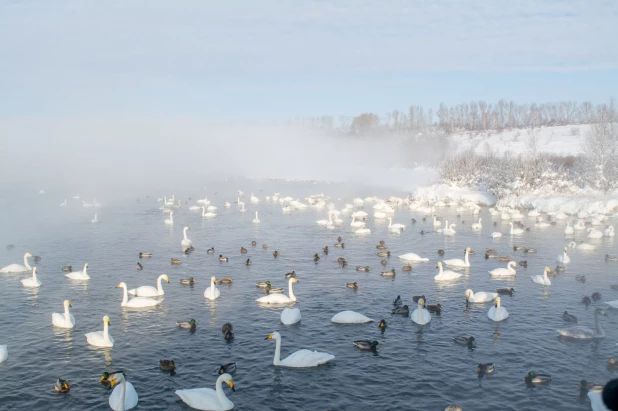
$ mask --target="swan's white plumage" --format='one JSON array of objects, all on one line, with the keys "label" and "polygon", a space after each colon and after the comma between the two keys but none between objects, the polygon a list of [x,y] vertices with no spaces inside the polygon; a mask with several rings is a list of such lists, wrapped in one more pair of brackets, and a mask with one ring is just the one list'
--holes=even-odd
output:
[{"label": "swan's white plumage", "polygon": [[160,296],[165,294],[162,285],[162,281],[164,280],[169,283],[169,277],[165,274],[163,274],[158,277],[157,282],[157,287],[147,286],[143,286],[133,289],[128,290],[128,294],[134,295],[140,297],[153,297]]},{"label": "swan's white plumage", "polygon": [[501,301],[499,297],[498,296],[495,300],[495,304],[489,310],[487,314],[488,318],[492,320],[497,322],[502,321],[508,318],[509,317],[509,313],[508,312],[505,308],[500,305],[500,301]]},{"label": "swan's white plumage", "polygon": [[125,411],[133,408],[137,406],[139,400],[138,395],[133,385],[122,377],[122,382],[116,385],[115,386],[109,398],[109,404],[111,408],[115,411]]},{"label": "swan's white plumage", "polygon": [[110,324],[109,316],[103,316],[104,327],[103,331],[98,331],[85,334],[88,344],[99,347],[113,347],[114,341],[108,331],[108,324]]},{"label": "swan's white plumage", "polygon": [[82,271],[75,271],[64,275],[68,278],[72,280],[88,280],[91,278],[90,277],[87,273],[88,264],[86,263]]},{"label": "swan's white plumage", "polygon": [[482,291],[474,293],[472,289],[468,289],[465,293],[466,300],[470,303],[483,303],[487,302],[494,301],[498,294],[493,292],[484,292]]},{"label": "swan's white plumage", "polygon": [[319,366],[335,358],[335,356],[327,353],[302,349],[291,354],[282,360],[280,359],[281,337],[278,332],[274,332],[268,336],[268,339],[273,339],[276,341],[275,354],[273,362],[274,366],[294,367],[299,368]]},{"label": "swan's white plumage", "polygon": [[448,281],[457,279],[461,277],[462,275],[461,273],[457,273],[449,270],[445,271],[443,270],[442,263],[438,262],[436,268],[439,268],[439,273],[433,278],[437,281]]},{"label": "swan's white plumage", "polygon": [[374,321],[373,319],[369,318],[362,314],[352,311],[343,311],[331,317],[331,322],[345,324],[354,324],[365,323]]},{"label": "swan's white plumage", "polygon": [[547,274],[551,271],[549,267],[544,268],[544,273],[545,274],[541,275],[532,276],[532,281],[538,284],[547,286],[551,285],[551,282],[547,276]]},{"label": "swan's white plumage", "polygon": [[300,282],[295,278],[289,278],[289,296],[284,295],[279,293],[266,295],[255,300],[259,303],[274,304],[284,304],[296,301],[296,298],[293,292],[292,284]]},{"label": "swan's white plumage", "polygon": [[24,265],[17,264],[13,264],[6,266],[1,269],[0,268],[0,273],[15,273],[28,272],[32,270],[32,268],[28,263],[27,259],[32,257],[32,254],[28,253],[25,253],[24,258]]},{"label": "swan's white plumage", "polygon": [[469,253],[471,250],[470,248],[466,248],[465,253],[465,259],[453,259],[445,260],[443,261],[445,265],[449,266],[466,268],[470,267],[469,257]]},{"label": "swan's white plumage", "polygon": [[0,345],[0,363],[5,362],[8,357],[8,349],[7,345]]},{"label": "swan's white plumage", "polygon": [[64,304],[64,313],[52,313],[52,324],[57,327],[62,328],[66,328],[70,329],[75,327],[75,321],[74,316],[70,313],[69,308],[71,305],[69,301],[65,299]]},{"label": "swan's white plumage", "polygon": [[417,309],[415,309],[411,315],[411,320],[417,324],[422,325],[429,323],[431,320],[431,316],[429,312],[424,308],[425,302],[423,298],[419,298]]},{"label": "swan's white plumage", "polygon": [[491,276],[500,277],[506,277],[515,276],[516,272],[515,268],[516,266],[516,262],[512,261],[511,261],[507,264],[507,268],[497,268],[493,270],[489,271],[489,272]]},{"label": "swan's white plumage", "polygon": [[281,312],[281,316],[280,318],[282,323],[288,325],[294,324],[301,321],[301,313],[299,309],[297,308],[286,308]]},{"label": "swan's white plumage", "polygon": [[136,297],[129,300],[128,297],[127,285],[122,281],[116,288],[123,288],[123,299],[121,303],[121,307],[132,308],[143,308],[152,307],[161,304],[163,300],[156,300],[151,298],[145,297]]},{"label": "swan's white plumage", "polygon": [[408,253],[398,256],[398,258],[404,261],[417,262],[428,262],[430,258],[423,258],[418,255],[414,253]]},{"label": "swan's white plumage", "polygon": [[220,297],[220,291],[216,286],[216,279],[213,275],[211,278],[211,283],[210,287],[207,288],[204,293],[204,297],[210,300],[214,300]]},{"label": "swan's white plumage", "polygon": [[35,266],[32,270],[32,277],[30,278],[26,278],[21,280],[21,282],[24,287],[31,288],[37,288],[41,286],[41,284],[37,277],[36,272],[37,274],[37,269]]},{"label": "swan's white plumage", "polygon": [[209,388],[200,388],[192,389],[176,390],[175,394],[179,396],[182,400],[184,402],[192,408],[200,410],[217,411],[226,411],[234,408],[234,404],[228,399],[223,390],[222,385],[223,382],[227,382],[232,388],[234,386],[231,375],[226,373],[219,376],[216,382],[216,390]]}]

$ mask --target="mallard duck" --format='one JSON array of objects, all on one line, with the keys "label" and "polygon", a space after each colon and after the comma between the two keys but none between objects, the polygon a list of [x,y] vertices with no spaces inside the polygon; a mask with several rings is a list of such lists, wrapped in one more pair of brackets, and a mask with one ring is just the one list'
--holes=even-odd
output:
[{"label": "mallard duck", "polygon": [[393,305],[396,306],[401,306],[402,304],[402,300],[400,296],[401,295],[397,295],[396,299],[393,301]]},{"label": "mallard duck", "polygon": [[504,257],[496,257],[497,261],[508,262],[510,261],[510,257],[508,256]]},{"label": "mallard duck", "polygon": [[72,266],[63,266],[62,269],[62,271],[68,272],[72,272]]},{"label": "mallard duck", "polygon": [[592,302],[590,298],[591,297],[585,296],[581,299],[581,302],[587,306]]},{"label": "mallard duck", "polygon": [[285,278],[296,278],[296,274],[295,271],[291,271],[293,272],[289,272],[285,274]]},{"label": "mallard duck", "polygon": [[391,254],[390,251],[385,251],[387,252],[381,252],[377,253],[377,256],[382,257],[390,257]]},{"label": "mallard duck", "polygon": [[340,265],[342,268],[347,266],[348,265],[348,261],[344,259],[342,259],[344,260],[340,262]]},{"label": "mallard duck", "polygon": [[267,294],[279,294],[283,293],[283,288],[274,288],[269,285],[265,288]]},{"label": "mallard duck", "polygon": [[263,244],[262,247],[263,249],[267,249],[268,248],[267,244]]},{"label": "mallard duck", "polygon": [[388,263],[388,261],[384,259],[380,261],[381,265],[386,266]]},{"label": "mallard duck", "polygon": [[527,268],[528,263],[527,262],[525,259],[524,261],[522,261],[518,262],[518,265],[523,266],[521,267]]},{"label": "mallard duck", "polygon": [[382,271],[381,274],[383,276],[395,276],[396,272],[394,268],[388,271]]},{"label": "mallard duck", "polygon": [[408,305],[404,305],[401,307],[395,308],[390,312],[393,314],[398,314],[405,315],[405,316],[409,315],[409,309]]},{"label": "mallard duck", "polygon": [[236,363],[234,362],[230,363],[228,363],[220,366],[219,371],[218,369],[218,374],[226,374],[224,373],[230,374],[235,372],[236,368]]},{"label": "mallard duck", "polygon": [[338,236],[338,240],[337,238],[338,243],[342,243],[342,237],[340,236]]},{"label": "mallard duck", "polygon": [[174,372],[176,367],[175,366],[174,360],[167,360],[163,359],[165,360],[160,360],[159,365],[161,370],[165,371]]},{"label": "mallard duck", "polygon": [[224,333],[224,339],[229,341],[234,339],[234,335],[233,331],[229,330]]},{"label": "mallard duck", "polygon": [[613,357],[608,360],[608,367],[610,368],[614,368],[618,367],[618,361],[617,363],[614,357]]},{"label": "mallard duck", "polygon": [[322,251],[323,251],[324,255],[325,253],[327,256],[329,251],[328,246],[325,246]]},{"label": "mallard duck", "polygon": [[524,248],[523,251],[525,253],[536,253],[537,251],[537,249],[533,248]]},{"label": "mallard duck", "polygon": [[181,264],[181,260],[173,258],[171,258],[171,264],[174,265],[179,265]]},{"label": "mallard duck", "polygon": [[243,247],[240,248],[240,253],[243,254],[247,253],[247,249]]},{"label": "mallard duck", "polygon": [[345,248],[345,244],[343,243],[338,243],[333,246],[340,248]]},{"label": "mallard duck", "polygon": [[376,249],[378,249],[383,250],[388,248],[388,246],[382,244],[378,244],[377,246],[376,244]]},{"label": "mallard duck", "polygon": [[313,257],[313,260],[316,262],[320,260],[320,258],[318,254],[316,252]]},{"label": "mallard duck", "polygon": [[422,299],[426,301],[426,299],[424,295],[420,295],[422,296],[413,296],[413,302],[417,303],[420,300],[418,299]]},{"label": "mallard duck", "polygon": [[143,270],[143,267],[141,263],[137,262],[136,265],[136,269],[139,270]]},{"label": "mallard duck", "polygon": [[232,278],[233,277],[229,276],[226,278],[217,280],[217,283],[220,284],[231,284],[232,282]]},{"label": "mallard duck", "polygon": [[477,372],[480,374],[492,374],[495,372],[495,368],[493,363],[479,363],[477,367]]},{"label": "mallard duck", "polygon": [[192,250],[193,252],[194,250],[192,247],[192,246],[187,248],[183,251],[185,255],[187,255],[191,254]]},{"label": "mallard duck", "polygon": [[614,256],[611,256],[607,254],[605,256],[605,261],[618,261],[618,257]]},{"label": "mallard duck", "polygon": [[209,254],[214,254],[215,250],[214,247],[212,247],[208,249],[207,252]]},{"label": "mallard duck", "polygon": [[376,350],[379,345],[379,342],[377,341],[363,340],[353,341],[355,347],[356,347],[361,350],[377,351]]},{"label": "mallard duck", "polygon": [[252,265],[252,261],[249,259],[247,259],[245,263],[246,266],[250,266]]},{"label": "mallard duck", "polygon": [[551,375],[547,374],[542,374],[531,371],[525,375],[525,382],[529,384],[542,384],[547,383],[551,381]]},{"label": "mallard duck", "polygon": [[491,254],[485,253],[484,255],[484,259],[493,259],[497,258],[497,255],[495,254]]},{"label": "mallard duck", "polygon": [[346,283],[346,286],[347,288],[358,289],[358,285],[357,282],[353,282],[351,283]]},{"label": "mallard duck", "polygon": [[385,241],[384,240],[380,240],[379,243],[379,245],[385,245]]},{"label": "mallard duck", "polygon": [[64,393],[69,391],[70,389],[70,387],[67,381],[60,378],[56,381],[54,389],[57,392]]},{"label": "mallard duck", "polygon": [[340,256],[337,260],[340,265],[344,263],[346,261],[345,258],[341,257]]},{"label": "mallard duck", "polygon": [[230,322],[223,324],[221,331],[225,334],[228,331],[233,331],[233,326]]},{"label": "mallard duck", "polygon": [[266,288],[271,285],[270,281],[264,281],[256,283],[256,287],[262,288]]},{"label": "mallard duck", "polygon": [[497,252],[497,250],[496,249],[492,249],[486,248],[486,253],[491,254],[496,254]]},{"label": "mallard duck", "polygon": [[591,296],[592,300],[596,302],[597,301],[599,301],[602,297],[601,293],[597,292],[594,292]]},{"label": "mallard duck", "polygon": [[585,380],[581,380],[578,386],[578,387],[581,391],[585,393],[590,392],[588,391],[593,392],[601,394],[602,393],[605,386],[604,384],[594,383],[590,383]]},{"label": "mallard duck", "polygon": [[252,241],[251,243],[252,244],[250,245],[255,247],[257,244],[257,242],[256,241]]},{"label": "mallard duck", "polygon": [[183,279],[179,280],[179,284],[180,283],[184,285],[194,285],[195,283],[195,281],[193,277],[191,277],[187,279]]},{"label": "mallard duck", "polygon": [[453,341],[458,344],[466,345],[471,346],[476,346],[476,342],[475,338],[471,336],[472,337],[457,336],[459,337],[453,337]]},{"label": "mallard duck", "polygon": [[412,265],[410,264],[408,264],[402,267],[402,271],[412,271]]},{"label": "mallard duck", "polygon": [[103,373],[99,381],[103,384],[107,385],[110,384],[110,380],[115,374],[119,373],[123,373],[126,372],[122,370],[118,370],[110,373],[106,372]]},{"label": "mallard duck", "polygon": [[229,260],[228,258],[223,256],[223,255],[220,254],[219,257],[219,261],[222,262],[228,262]]},{"label": "mallard duck", "polygon": [[32,257],[34,261],[35,262],[37,263],[41,261],[41,257],[36,255],[35,255]]},{"label": "mallard duck", "polygon": [[576,323],[578,322],[577,318],[573,315],[567,313],[569,312],[565,311],[564,312],[562,316],[563,320],[567,322]]},{"label": "mallard duck", "polygon": [[445,251],[443,249],[439,249],[438,252],[438,253],[440,256],[444,256],[445,255]]},{"label": "mallard duck", "polygon": [[579,274],[575,276],[576,281],[581,282],[582,282],[582,283],[586,281],[586,276],[581,274]]},{"label": "mallard duck", "polygon": [[152,257],[152,253],[146,252],[141,252],[140,251],[139,256],[140,259],[144,258],[148,258]]},{"label": "mallard duck", "polygon": [[279,252],[275,250],[273,253],[273,257],[276,258],[278,257],[279,253]]},{"label": "mallard duck", "polygon": [[[476,254],[476,251],[470,248],[467,249],[469,255],[473,255]],[[467,250],[464,250],[464,254],[466,251]]]},{"label": "mallard duck", "polygon": [[381,330],[383,333],[385,330],[386,327],[387,329],[387,324],[385,320],[383,319],[379,322],[378,326]]},{"label": "mallard duck", "polygon": [[189,329],[197,326],[197,321],[193,319],[192,319],[188,321],[177,321],[176,324],[181,328]]},{"label": "mallard duck", "polygon": [[513,246],[513,251],[517,251],[522,250],[523,252],[524,248],[523,246]]},{"label": "mallard duck", "polygon": [[501,295],[508,295],[512,296],[515,290],[512,288],[499,288],[501,289],[497,289],[496,292]]},{"label": "mallard duck", "polygon": [[439,304],[433,305],[425,305],[425,307],[428,311],[433,312],[439,315],[441,314],[441,304],[437,303]]},{"label": "mallard duck", "polygon": [[366,272],[370,271],[370,267],[368,266],[356,266],[356,271]]}]

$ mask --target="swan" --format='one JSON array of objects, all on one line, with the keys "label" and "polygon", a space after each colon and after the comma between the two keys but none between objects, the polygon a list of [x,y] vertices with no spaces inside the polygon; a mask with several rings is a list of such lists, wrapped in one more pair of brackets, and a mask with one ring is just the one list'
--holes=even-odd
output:
[{"label": "swan", "polygon": [[133,289],[128,290],[128,294],[140,297],[154,297],[164,295],[164,292],[162,288],[162,281],[164,280],[169,284],[169,277],[165,274],[163,274],[158,277],[157,284],[157,288],[150,286],[143,286]]},{"label": "swan", "polygon": [[276,304],[283,304],[296,301],[296,298],[293,292],[292,284],[300,282],[295,278],[289,278],[289,297],[283,294],[279,293],[275,293],[264,296],[255,300],[259,303]]},{"label": "swan", "polygon": [[24,258],[24,265],[17,264],[13,264],[3,267],[0,271],[0,273],[12,273],[29,272],[33,269],[32,268],[28,263],[28,258],[32,258],[34,256],[30,253],[25,253]]},{"label": "swan", "polygon": [[567,221],[565,230],[564,231],[565,235],[570,235],[574,234],[574,229],[571,225],[570,227],[569,221]]},{"label": "swan", "polygon": [[183,240],[181,240],[181,245],[183,249],[187,249],[191,247],[192,245],[192,240],[190,240],[187,236],[187,231],[191,229],[190,228],[186,226],[185,226],[183,230]]},{"label": "swan", "polygon": [[91,278],[90,277],[87,273],[88,263],[86,263],[82,271],[75,271],[64,275],[68,278],[72,280],[88,280]]},{"label": "swan", "polygon": [[95,215],[93,219],[92,218],[91,223],[98,223],[99,221],[97,213],[95,213]]},{"label": "swan", "polygon": [[552,271],[549,267],[545,267],[543,276],[539,275],[533,276],[531,277],[533,282],[543,285],[547,285],[547,286],[551,285],[551,281],[548,279],[547,274]]},{"label": "swan", "polygon": [[482,229],[482,223],[481,225],[482,218],[479,218],[479,219],[478,223],[472,224],[471,228],[475,231],[481,231]]},{"label": "swan", "polygon": [[257,197],[253,195],[253,194],[252,192],[250,199],[250,200],[252,204],[256,204],[260,202],[260,199]]},{"label": "swan", "polygon": [[156,300],[151,298],[143,297],[136,297],[129,300],[128,297],[127,286],[125,282],[120,282],[116,288],[123,288],[123,298],[121,303],[121,307],[133,308],[137,308],[152,307],[161,304],[162,300]]},{"label": "swan", "polygon": [[205,207],[201,207],[202,211],[201,217],[204,218],[212,218],[216,216],[216,213],[210,212],[206,212],[206,208]]},{"label": "swan", "polygon": [[109,378],[110,388],[114,388],[109,398],[109,406],[115,411],[125,411],[134,408],[139,403],[138,395],[133,385],[126,380],[123,372],[116,372]]},{"label": "swan", "polygon": [[439,221],[435,215],[433,217],[433,226],[435,227],[439,227],[441,226],[441,222]]},{"label": "swan", "polygon": [[169,219],[165,219],[164,222],[164,223],[169,225],[173,225],[173,216],[174,212],[172,211],[170,211],[169,214]]},{"label": "swan", "polygon": [[450,226],[444,228],[442,233],[446,236],[454,236],[456,233],[456,231],[452,228],[457,226],[454,224],[450,224]]},{"label": "swan", "polygon": [[466,248],[465,253],[465,260],[459,259],[454,259],[444,260],[445,265],[449,266],[458,267],[470,267],[469,258],[469,253],[471,250],[471,248]]},{"label": "swan", "polygon": [[467,289],[465,292],[466,303],[483,303],[487,302],[494,301],[497,296],[498,298],[498,293],[490,292],[478,292],[474,293],[472,289]]},{"label": "swan", "polygon": [[369,234],[371,233],[371,230],[366,228],[360,228],[356,230],[353,232],[356,234],[362,235]]},{"label": "swan", "polygon": [[499,277],[516,276],[516,272],[515,268],[517,265],[515,261],[511,261],[507,264],[507,268],[497,268],[488,272],[491,274],[489,275]]},{"label": "swan", "polygon": [[211,278],[211,283],[210,287],[207,288],[204,293],[204,297],[210,300],[214,300],[220,297],[220,290],[216,287],[215,282],[216,284],[216,279],[213,275]]},{"label": "swan", "polygon": [[574,230],[579,230],[577,231],[585,230],[586,228],[586,226],[583,220],[579,219],[574,226],[573,225]]},{"label": "swan", "polygon": [[353,215],[352,217],[352,221],[350,225],[351,227],[358,228],[363,228],[365,227],[365,223],[361,221],[356,221],[356,216]]},{"label": "swan", "polygon": [[64,206],[68,205],[67,204],[67,199],[65,199],[63,203],[60,204],[61,207]]},{"label": "swan", "polygon": [[423,258],[418,255],[419,254],[411,253],[407,253],[402,255],[398,256],[398,258],[404,261],[415,262],[428,262],[430,258]]},{"label": "swan", "polygon": [[258,217],[258,213],[256,210],[255,217],[252,221],[253,224],[260,224],[260,219]]},{"label": "swan", "polygon": [[594,228],[589,228],[588,231],[588,238],[595,239],[602,238],[604,234],[603,233],[603,232]]},{"label": "swan", "polygon": [[333,224],[330,212],[328,215],[328,220],[320,220],[316,221],[317,224],[323,226],[331,225]]},{"label": "swan", "polygon": [[558,255],[557,258],[557,262],[563,264],[567,264],[570,262],[570,258],[567,254],[567,247],[564,247],[564,251],[563,254]]},{"label": "swan", "polygon": [[591,406],[592,411],[610,411],[605,405],[604,401],[603,403],[602,393],[600,393],[592,391],[588,391],[587,395],[590,400]]},{"label": "swan", "polygon": [[224,373],[217,378],[216,383],[216,391],[209,388],[198,388],[192,389],[176,390],[175,394],[179,396],[183,402],[187,404],[189,407],[200,410],[223,411],[234,409],[234,404],[227,398],[223,390],[222,385],[223,382],[227,383],[230,388],[235,391],[233,379],[230,374]]},{"label": "swan", "polygon": [[528,212],[528,217],[536,217],[540,216],[540,212],[536,210],[532,210]]},{"label": "swan", "polygon": [[194,206],[190,206],[189,209],[191,211],[197,211],[201,209],[202,209],[204,208],[197,205],[192,205]]},{"label": "swan", "polygon": [[8,350],[7,345],[0,345],[0,363],[5,362],[8,357]]},{"label": "swan", "polygon": [[64,313],[52,313],[52,323],[55,327],[64,328],[74,328],[75,324],[75,320],[73,315],[69,312],[69,307],[73,307],[72,306],[69,300],[64,300]]},{"label": "swan", "polygon": [[604,235],[608,237],[614,237],[615,235],[614,231],[614,227],[612,226],[607,226],[609,227],[605,230],[604,231]]},{"label": "swan", "polygon": [[274,339],[276,342],[276,348],[273,363],[275,366],[294,367],[311,367],[318,366],[334,359],[335,356],[327,353],[302,349],[291,354],[282,360],[280,358],[281,336],[278,332],[274,332],[265,338],[267,339]]},{"label": "swan", "polygon": [[599,315],[601,314],[606,316],[607,314],[600,308],[596,308],[594,313],[595,319],[595,330],[586,327],[580,326],[570,327],[570,328],[558,330],[559,334],[564,337],[568,337],[576,339],[597,339],[605,337],[605,333],[602,329],[599,322]]},{"label": "swan", "polygon": [[597,247],[591,244],[585,243],[576,244],[574,241],[571,241],[568,245],[569,248],[575,248],[581,250],[595,250],[596,248]]},{"label": "swan", "polygon": [[373,322],[374,320],[354,311],[342,311],[332,317],[331,322],[343,324],[358,324],[362,323]]},{"label": "swan", "polygon": [[289,325],[294,324],[301,321],[301,314],[299,309],[297,308],[286,308],[282,311],[280,319],[283,324]]},{"label": "swan", "polygon": [[431,316],[428,311],[424,308],[425,304],[424,298],[419,298],[418,303],[417,309],[415,309],[411,315],[411,320],[417,324],[422,325],[429,323],[431,320]]},{"label": "swan", "polygon": [[567,219],[568,217],[568,215],[566,213],[562,212],[558,212],[555,216],[556,219],[560,220]]},{"label": "swan", "polygon": [[500,297],[496,297],[494,306],[490,308],[487,314],[488,318],[492,320],[497,322],[505,320],[509,317],[509,313],[505,308],[500,305],[500,301],[501,301]]},{"label": "swan", "polygon": [[99,347],[113,347],[114,343],[113,338],[109,334],[108,329],[108,325],[111,324],[109,317],[106,315],[103,317],[104,327],[103,331],[92,332],[85,334],[88,344]]},{"label": "swan", "polygon": [[389,222],[389,226],[388,226],[391,231],[395,230],[400,231],[405,230],[406,226],[407,225],[396,223],[397,224],[392,224],[392,218],[390,217],[388,217]]},{"label": "swan", "polygon": [[438,262],[435,268],[439,268],[439,274],[438,274],[433,278],[437,281],[448,281],[457,279],[463,275],[461,273],[457,273],[449,270],[445,271],[443,271],[442,263]]},{"label": "swan", "polygon": [[502,237],[502,233],[500,232],[493,232],[491,235],[491,237],[495,239],[496,238],[500,238]]},{"label": "swan", "polygon": [[510,227],[510,235],[520,235],[524,234],[524,230],[519,228],[514,228],[513,222],[511,222],[509,223]]},{"label": "swan", "polygon": [[35,266],[32,270],[32,278],[26,278],[21,280],[21,282],[24,287],[31,288],[36,288],[41,286],[41,284],[37,277],[36,272],[37,274],[37,269]]}]

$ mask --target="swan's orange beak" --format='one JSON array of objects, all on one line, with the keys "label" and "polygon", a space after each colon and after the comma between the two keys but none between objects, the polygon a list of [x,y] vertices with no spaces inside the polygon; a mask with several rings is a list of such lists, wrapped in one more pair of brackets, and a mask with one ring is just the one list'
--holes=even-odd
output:
[{"label": "swan's orange beak", "polygon": [[267,340],[272,339],[273,335],[271,334],[269,335],[265,338]]},{"label": "swan's orange beak", "polygon": [[231,379],[228,384],[231,389],[235,392],[234,383]]}]

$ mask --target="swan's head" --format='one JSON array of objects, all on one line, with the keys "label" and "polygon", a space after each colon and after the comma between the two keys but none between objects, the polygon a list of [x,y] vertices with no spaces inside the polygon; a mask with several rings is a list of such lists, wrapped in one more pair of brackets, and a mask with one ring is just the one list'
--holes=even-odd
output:
[{"label": "swan's head", "polygon": [[110,325],[111,325],[110,319],[109,316],[105,315],[103,318],[104,323]]},{"label": "swan's head", "polygon": [[290,283],[299,283],[299,280],[295,278],[291,278],[290,281]]},{"label": "swan's head", "polygon": [[69,300],[64,300],[64,306],[67,307],[72,307],[72,306]]},{"label": "swan's head", "polygon": [[211,282],[215,282],[216,280],[215,276],[212,276],[211,278]]},{"label": "swan's head", "polygon": [[420,298],[418,301],[418,306],[422,308],[423,307],[425,306],[425,300],[424,298]]},{"label": "swan's head", "polygon": [[495,306],[496,308],[500,306],[500,301],[501,301],[500,297],[496,297],[495,300]]},{"label": "swan's head", "polygon": [[127,286],[125,282],[122,282],[118,284],[116,288],[125,288],[126,290]]},{"label": "swan's head", "polygon": [[190,230],[190,227],[186,226],[184,227],[184,231]]},{"label": "swan's head", "polygon": [[438,268],[442,267],[442,266],[441,262],[438,262],[436,266],[436,268]]},{"label": "swan's head", "polygon": [[469,253],[473,251],[472,250],[469,246],[468,248],[466,248],[465,252]]},{"label": "swan's head", "polygon": [[118,384],[120,384],[125,381],[124,374],[121,372],[115,372],[109,379],[111,389],[112,388]]},{"label": "swan's head", "polygon": [[84,267],[86,270],[88,267],[88,263],[86,263]]},{"label": "swan's head", "polygon": [[268,335],[265,339],[269,340],[273,339],[277,340],[281,338],[280,334],[276,331]]},{"label": "swan's head", "polygon": [[36,274],[37,273],[37,269],[35,266],[33,269],[33,274]]},{"label": "swan's head", "polygon": [[550,273],[551,271],[552,270],[548,267],[545,267],[544,272],[546,273]]},{"label": "swan's head", "polygon": [[567,247],[564,247],[564,251],[566,254],[567,250]]},{"label": "swan's head", "polygon": [[466,301],[474,294],[473,291],[474,290],[468,289],[465,291],[465,295]]},{"label": "swan's head", "polygon": [[227,383],[230,388],[235,392],[234,383],[231,375],[227,373],[220,375],[221,380]]},{"label": "swan's head", "polygon": [[27,258],[31,258],[34,256],[30,253],[26,253],[25,256]]},{"label": "swan's head", "polygon": [[[162,277],[167,283],[169,283],[169,279],[167,275],[163,274]],[[192,280],[192,278],[189,279]]]}]

